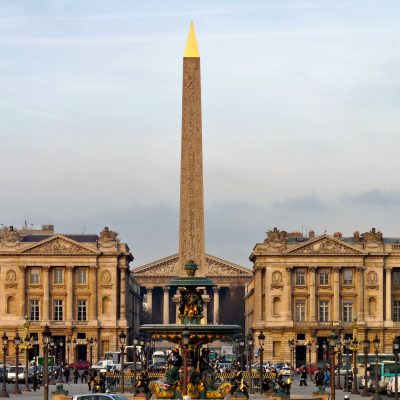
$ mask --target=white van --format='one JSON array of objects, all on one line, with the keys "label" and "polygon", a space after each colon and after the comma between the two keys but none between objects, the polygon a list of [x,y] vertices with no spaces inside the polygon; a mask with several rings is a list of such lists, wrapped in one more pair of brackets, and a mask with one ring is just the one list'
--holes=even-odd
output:
[{"label": "white van", "polygon": [[94,369],[101,373],[104,373],[111,369],[114,364],[114,361],[112,360],[99,360],[98,363],[92,366],[92,369]]}]

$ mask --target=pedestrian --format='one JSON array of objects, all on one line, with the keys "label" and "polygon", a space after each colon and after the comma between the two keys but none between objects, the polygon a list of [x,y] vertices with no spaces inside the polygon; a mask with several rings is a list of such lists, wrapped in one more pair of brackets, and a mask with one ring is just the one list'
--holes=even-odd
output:
[{"label": "pedestrian", "polygon": [[68,367],[66,367],[64,373],[65,379],[67,384],[68,382],[69,384],[70,371]]},{"label": "pedestrian", "polygon": [[308,386],[307,383],[307,373],[305,369],[302,369],[300,376],[300,386]]},{"label": "pedestrian", "polygon": [[330,375],[329,370],[326,370],[324,376],[324,382],[325,386],[328,386],[330,382]]},{"label": "pedestrian", "polygon": [[77,369],[75,369],[74,372],[74,383],[76,384],[78,383],[79,373]]},{"label": "pedestrian", "polygon": [[323,392],[324,390],[324,374],[319,368],[316,372],[315,377],[315,381],[317,388],[318,386],[319,392]]}]

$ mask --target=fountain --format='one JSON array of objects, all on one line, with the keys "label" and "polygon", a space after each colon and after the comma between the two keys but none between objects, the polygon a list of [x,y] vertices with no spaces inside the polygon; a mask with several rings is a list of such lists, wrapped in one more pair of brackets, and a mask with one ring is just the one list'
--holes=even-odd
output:
[{"label": "fountain", "polygon": [[146,333],[154,340],[167,340],[178,345],[181,355],[177,347],[172,354],[173,360],[173,368],[167,371],[165,382],[151,382],[149,388],[154,397],[158,399],[177,399],[189,394],[191,399],[222,399],[231,389],[232,385],[228,382],[216,383],[215,374],[209,365],[207,358],[208,354],[204,345],[217,340],[231,340],[233,336],[242,332],[242,328],[237,325],[216,325],[204,323],[204,294],[207,289],[214,286],[213,282],[205,277],[196,277],[195,274],[198,267],[191,259],[184,267],[187,275],[172,279],[168,285],[176,288],[179,295],[178,317],[181,324],[145,324],[140,327],[140,331]]}]

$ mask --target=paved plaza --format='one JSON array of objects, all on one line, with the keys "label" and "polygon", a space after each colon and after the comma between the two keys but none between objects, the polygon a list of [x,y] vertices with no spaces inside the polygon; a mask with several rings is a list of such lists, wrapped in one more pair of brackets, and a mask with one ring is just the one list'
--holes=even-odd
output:
[{"label": "paved plaza", "polygon": [[[294,376],[291,394],[294,396],[312,396],[312,392],[316,390],[315,384],[309,381],[307,387],[300,387],[298,377]],[[29,399],[43,399],[43,388],[37,391],[26,392],[22,391],[22,384],[20,387],[22,394],[20,395],[12,394],[14,387],[13,385],[6,385],[10,395],[10,399],[22,400]],[[87,384],[76,384],[70,383],[68,384],[63,384],[65,389],[69,392],[70,395],[77,394],[83,394],[88,393],[88,388]],[[364,398],[360,395],[353,395],[350,393],[345,393],[341,390],[336,390],[336,400],[343,400],[344,396],[348,395],[351,400],[360,400]],[[265,396],[258,393],[252,393],[249,398],[257,400],[266,398]],[[389,400],[391,397],[381,394],[382,400]],[[55,390],[55,386],[51,384],[49,392],[50,393]],[[133,398],[132,394],[126,394],[126,396],[129,400]],[[370,400],[370,397],[366,398]],[[51,395],[49,397],[51,400]]]}]

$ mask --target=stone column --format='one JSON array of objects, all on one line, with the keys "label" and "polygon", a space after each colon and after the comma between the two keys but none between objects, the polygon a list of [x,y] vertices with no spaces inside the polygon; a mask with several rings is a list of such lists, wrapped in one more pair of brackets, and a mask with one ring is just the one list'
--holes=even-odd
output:
[{"label": "stone column", "polygon": [[50,266],[44,266],[42,267],[43,275],[43,320],[45,321],[49,321],[49,300],[50,296],[49,289],[49,280]]},{"label": "stone column", "polygon": [[219,324],[219,305],[220,301],[219,297],[220,289],[219,287],[214,287],[213,290],[214,290],[213,303],[213,324]]},{"label": "stone column", "polygon": [[288,289],[288,293],[286,297],[287,306],[286,311],[286,320],[291,321],[292,321],[292,269],[291,267],[287,267],[285,268],[286,272],[286,277],[285,275],[286,282],[286,286]]},{"label": "stone column", "polygon": [[153,307],[153,287],[146,287],[147,297],[147,310],[152,317]]},{"label": "stone column", "polygon": [[73,293],[75,292],[74,287],[73,277],[74,267],[73,265],[68,265],[67,268],[67,287],[68,291],[67,298],[67,310],[66,315],[67,321],[72,321],[73,319],[74,311],[73,313],[74,302],[74,298]]},{"label": "stone column", "polygon": [[310,310],[309,308],[310,322],[315,322],[316,320],[316,269],[315,267],[311,267],[309,268],[310,280],[310,295],[309,299],[310,299],[309,304]]},{"label": "stone column", "polygon": [[387,266],[385,267],[386,275],[386,282],[385,301],[385,305],[386,311],[385,322],[389,322],[392,323],[392,277],[391,275],[392,271],[392,267]]},{"label": "stone column", "polygon": [[340,267],[335,266],[334,268],[333,266],[333,316],[332,320],[335,321],[339,321],[341,320],[340,315]]},{"label": "stone column", "polygon": [[267,266],[265,269],[264,284],[264,291],[265,289],[264,297],[265,295],[264,304],[264,323],[269,320],[270,320],[271,316],[271,300],[269,295],[267,295],[271,292],[268,290],[268,285],[270,284],[270,280],[269,276],[270,274],[270,270]]},{"label": "stone column", "polygon": [[126,319],[126,309],[125,305],[126,289],[126,267],[127,266],[124,265],[120,266],[120,294],[119,292],[120,300],[120,319]]},{"label": "stone column", "polygon": [[25,302],[26,296],[26,267],[25,265],[21,265],[19,266],[21,274],[20,273],[21,278],[18,284],[19,291],[18,289],[18,294],[20,298],[19,300],[20,304],[19,317],[23,318],[27,315],[26,304],[26,300]]},{"label": "stone column", "polygon": [[364,273],[365,267],[361,266],[363,267],[358,267],[357,270],[359,276],[358,283],[358,317],[359,321],[364,321],[364,292],[365,288],[364,279]]},{"label": "stone column", "polygon": [[89,286],[91,295],[90,296],[90,319],[96,319],[97,317],[97,269],[98,271],[97,265],[91,265],[90,268],[90,273]]},{"label": "stone column", "polygon": [[258,294],[258,296],[254,296],[255,310],[255,323],[261,323],[262,321],[261,315],[262,309],[261,305],[262,297],[262,292],[261,294],[262,288],[261,279],[262,271],[261,267],[257,267],[256,271],[255,272],[255,286],[254,293]]},{"label": "stone column", "polygon": [[170,287],[166,286],[164,287],[163,288],[163,324],[169,324],[169,291]]}]

